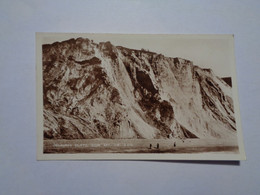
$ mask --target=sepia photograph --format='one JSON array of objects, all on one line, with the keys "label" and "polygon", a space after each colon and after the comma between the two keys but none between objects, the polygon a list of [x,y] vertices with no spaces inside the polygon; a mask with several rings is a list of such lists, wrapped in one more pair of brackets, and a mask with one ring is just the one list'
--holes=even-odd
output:
[{"label": "sepia photograph", "polygon": [[260,0],[243,1],[204,1],[157,1],[153,0],[111,1],[58,1],[28,0],[20,1],[1,0],[0,67],[0,195],[24,194],[29,195],[136,195],[208,195],[249,195],[260,194],[260,117],[260,57],[259,53],[260,49]]},{"label": "sepia photograph", "polygon": [[36,33],[37,110],[37,160],[101,159],[169,160],[244,160],[245,158],[240,118],[236,78],[234,47],[234,35],[194,35],[148,34],[98,34],[76,33]]}]

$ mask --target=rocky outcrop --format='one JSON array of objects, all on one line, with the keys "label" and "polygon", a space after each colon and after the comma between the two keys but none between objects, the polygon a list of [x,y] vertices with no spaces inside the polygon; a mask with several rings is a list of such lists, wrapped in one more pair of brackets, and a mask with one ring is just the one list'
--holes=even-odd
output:
[{"label": "rocky outcrop", "polygon": [[222,79],[231,87],[232,87],[232,81],[231,77],[223,77]]},{"label": "rocky outcrop", "polygon": [[207,137],[222,138],[228,138],[236,135],[236,130],[231,87],[221,79],[216,76],[210,69],[203,69],[194,65],[191,61],[179,58],[171,58],[144,50],[135,50],[113,45],[109,42],[95,43],[87,39],[78,38],[43,46],[43,90],[44,112],[44,138],[52,139],[113,138],[170,138],[174,137],[185,138],[203,138]]}]

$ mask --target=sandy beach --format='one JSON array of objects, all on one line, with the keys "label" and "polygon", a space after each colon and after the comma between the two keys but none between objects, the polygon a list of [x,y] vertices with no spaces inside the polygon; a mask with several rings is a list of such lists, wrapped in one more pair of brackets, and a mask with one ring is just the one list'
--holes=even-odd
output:
[{"label": "sandy beach", "polygon": [[239,149],[235,140],[211,139],[187,139],[183,140],[177,139],[87,139],[67,140],[64,139],[60,140],[44,140],[44,153],[197,153],[218,152],[237,153]]}]

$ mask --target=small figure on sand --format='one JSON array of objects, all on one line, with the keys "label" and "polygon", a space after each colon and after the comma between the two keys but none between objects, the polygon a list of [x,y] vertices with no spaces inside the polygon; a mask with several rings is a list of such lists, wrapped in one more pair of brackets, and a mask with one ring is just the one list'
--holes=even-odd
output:
[{"label": "small figure on sand", "polygon": [[151,143],[149,149],[152,149],[152,145]]},{"label": "small figure on sand", "polygon": [[174,147],[176,147],[176,142],[174,142]]},{"label": "small figure on sand", "polygon": [[159,149],[159,143],[157,143],[157,149]]}]

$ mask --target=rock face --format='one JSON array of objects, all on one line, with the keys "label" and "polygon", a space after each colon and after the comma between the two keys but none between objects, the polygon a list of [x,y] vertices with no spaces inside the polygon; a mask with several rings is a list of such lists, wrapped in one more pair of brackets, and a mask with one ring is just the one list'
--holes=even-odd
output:
[{"label": "rock face", "polygon": [[222,78],[228,85],[232,87],[232,81],[231,77],[226,77]]},{"label": "rock face", "polygon": [[114,139],[123,138],[228,138],[236,136],[236,130],[231,87],[218,77],[209,69],[202,69],[194,65],[191,61],[179,58],[171,58],[144,50],[135,50],[113,45],[109,42],[102,42],[97,44],[87,39],[78,38],[43,46],[43,87],[44,117],[44,139],[55,139],[110,138]]}]

